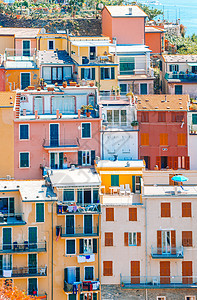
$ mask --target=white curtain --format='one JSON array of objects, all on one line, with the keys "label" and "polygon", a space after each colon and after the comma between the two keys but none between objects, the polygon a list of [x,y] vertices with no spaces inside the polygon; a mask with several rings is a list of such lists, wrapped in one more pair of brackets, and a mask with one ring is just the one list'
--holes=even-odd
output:
[{"label": "white curtain", "polygon": [[52,114],[56,114],[56,110],[59,109],[59,112],[65,114],[74,114],[75,112],[75,104],[74,97],[54,97],[52,100]]},{"label": "white curtain", "polygon": [[51,80],[51,67],[43,67],[42,70],[42,76],[44,80]]}]

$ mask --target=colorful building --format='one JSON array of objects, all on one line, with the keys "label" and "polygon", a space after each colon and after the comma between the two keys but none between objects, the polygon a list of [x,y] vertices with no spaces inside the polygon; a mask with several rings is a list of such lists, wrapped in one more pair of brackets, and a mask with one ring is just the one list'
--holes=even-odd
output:
[{"label": "colorful building", "polygon": [[146,167],[149,169],[154,169],[154,167],[161,169],[190,169],[190,160],[188,154],[188,145],[187,136],[188,132],[187,125],[187,112],[189,100],[189,95],[151,95],[145,96],[141,95],[136,97],[137,105],[137,117],[139,124],[139,158],[144,159],[146,163]]},{"label": "colorful building", "polygon": [[151,51],[151,55],[161,55],[165,50],[165,31],[164,29],[157,26],[145,26],[145,42],[146,46],[148,46]]}]

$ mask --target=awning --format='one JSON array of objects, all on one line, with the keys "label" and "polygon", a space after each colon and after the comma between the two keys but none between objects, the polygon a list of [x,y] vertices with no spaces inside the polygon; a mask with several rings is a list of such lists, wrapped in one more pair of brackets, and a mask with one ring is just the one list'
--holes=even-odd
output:
[{"label": "awning", "polygon": [[190,66],[197,66],[197,62],[193,63],[186,63]]}]

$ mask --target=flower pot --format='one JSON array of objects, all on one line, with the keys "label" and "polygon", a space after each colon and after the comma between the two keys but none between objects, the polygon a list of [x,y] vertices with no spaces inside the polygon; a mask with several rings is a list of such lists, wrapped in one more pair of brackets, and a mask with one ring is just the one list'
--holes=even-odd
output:
[{"label": "flower pot", "polygon": [[36,88],[33,86],[28,86],[28,90],[34,90]]},{"label": "flower pot", "polygon": [[76,87],[80,87],[80,84],[77,84]]},{"label": "flower pot", "polygon": [[56,81],[55,86],[58,86],[58,83]]},{"label": "flower pot", "polygon": [[92,87],[94,86],[94,82],[90,82],[89,84],[91,88]]},{"label": "flower pot", "polygon": [[86,112],[86,116],[89,117],[90,117],[91,113],[92,112]]},{"label": "flower pot", "polygon": [[70,86],[76,86],[78,84],[75,82],[70,82]]},{"label": "flower pot", "polygon": [[66,88],[67,86],[67,82],[63,82],[63,88]]},{"label": "flower pot", "polygon": [[41,87],[37,87],[37,91],[41,91]]},{"label": "flower pot", "polygon": [[47,87],[47,90],[50,91],[54,91],[54,87]]}]

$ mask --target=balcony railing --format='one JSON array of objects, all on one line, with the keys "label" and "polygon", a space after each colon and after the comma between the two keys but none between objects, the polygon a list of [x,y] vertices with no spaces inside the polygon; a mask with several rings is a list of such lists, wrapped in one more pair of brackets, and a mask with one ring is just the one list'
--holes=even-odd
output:
[{"label": "balcony railing", "polygon": [[54,148],[61,147],[59,148],[68,147],[77,147],[79,146],[79,142],[77,138],[72,138],[74,139],[65,139],[61,140],[57,139],[46,140],[46,139],[43,140],[43,144],[42,144],[44,148]]},{"label": "balcony railing", "polygon": [[57,226],[56,229],[56,235],[58,235],[60,231],[60,236],[63,237],[75,237],[92,236],[99,236],[99,228],[98,226],[85,228],[86,227],[65,227]]},{"label": "balcony railing", "polygon": [[114,102],[118,101],[116,102],[120,101],[124,101],[128,102],[128,104],[132,102],[132,98],[131,96],[121,95],[120,96],[114,95],[105,95],[101,93],[99,97],[99,102],[102,101],[116,101]]},{"label": "balcony railing", "polygon": [[165,75],[165,79],[168,80],[179,80],[183,82],[197,82],[197,74],[191,73],[185,74],[187,73],[182,72],[184,73],[166,73]]},{"label": "balcony railing", "polygon": [[12,269],[6,268],[5,268],[2,270],[0,270],[0,278],[20,277],[30,277],[43,276],[47,276],[47,266],[41,266],[39,267],[13,267]]},{"label": "balcony railing", "polygon": [[76,205],[72,205],[68,203],[60,203],[62,204],[57,204],[57,213],[58,215],[67,214],[71,213],[71,214],[75,213],[76,214],[86,214],[90,213],[93,214],[98,214],[101,212],[101,208],[99,204],[85,204],[83,205],[79,203],[76,203]]},{"label": "balcony railing", "polygon": [[181,247],[172,247],[168,249],[167,248],[165,252],[163,248],[152,247],[151,250],[151,254],[152,258],[159,259],[164,259],[168,258],[168,259],[172,258],[173,259],[177,258],[178,259],[182,259],[184,256],[184,250],[183,246],[179,246]]},{"label": "balcony railing", "polygon": [[10,48],[6,48],[5,51],[5,60],[18,61],[31,61],[35,60],[36,53],[36,49],[34,48],[22,49]]},{"label": "balcony railing", "polygon": [[23,221],[23,213],[9,213],[2,211],[0,213],[0,226],[5,225],[25,225],[26,223],[27,222]]},{"label": "balcony railing", "polygon": [[158,289],[185,288],[197,288],[197,277],[191,276],[139,276],[121,276],[120,274],[120,282],[121,288],[126,289]]},{"label": "balcony railing", "polygon": [[46,252],[47,250],[46,245],[46,241],[37,243],[29,243],[28,241],[24,241],[23,243],[14,242],[11,244],[0,244],[0,253],[15,253],[32,252]]},{"label": "balcony railing", "polygon": [[85,292],[92,291],[98,291],[100,288],[100,282],[98,281],[94,281],[88,280],[90,281],[76,282],[72,284],[70,284],[65,281],[64,282],[64,291],[67,292],[73,292],[73,290],[78,290],[78,289],[80,285],[80,290],[83,291],[87,291]]}]

